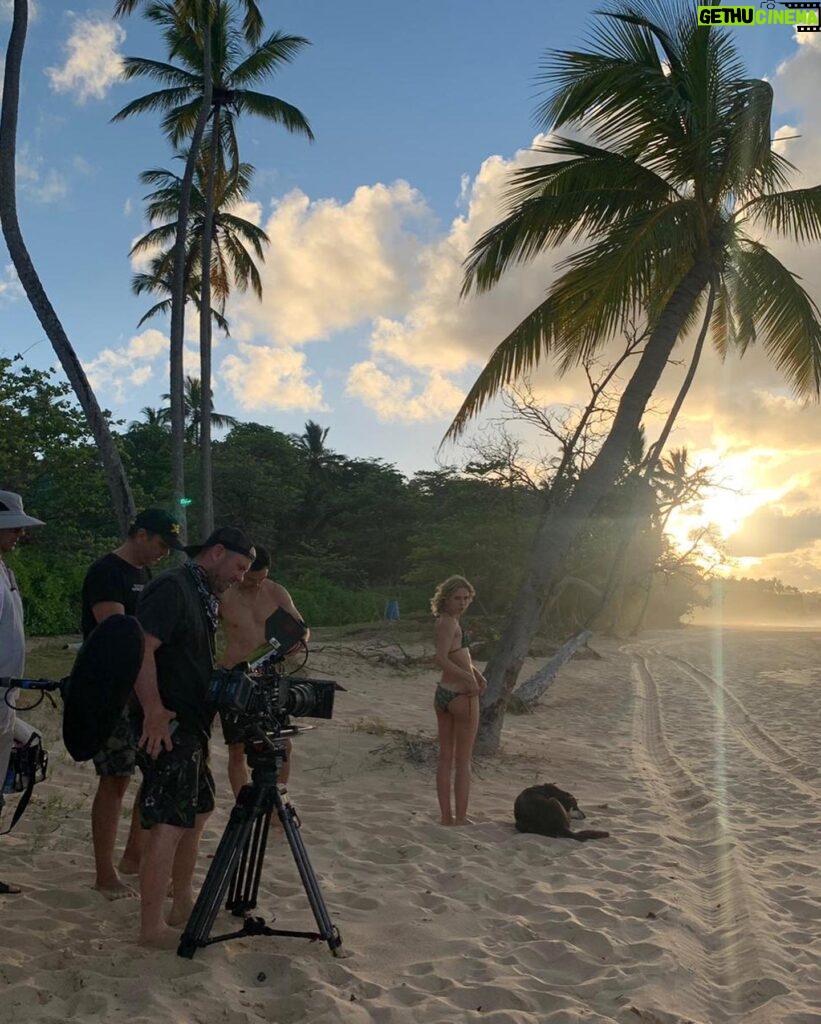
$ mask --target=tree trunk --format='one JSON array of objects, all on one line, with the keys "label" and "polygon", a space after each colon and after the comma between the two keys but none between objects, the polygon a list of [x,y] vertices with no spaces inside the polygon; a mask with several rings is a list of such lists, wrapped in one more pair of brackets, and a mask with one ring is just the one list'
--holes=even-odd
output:
[{"label": "tree trunk", "polygon": [[559,650],[546,662],[544,666],[518,687],[512,694],[510,700],[517,703],[523,710],[532,707],[554,680],[562,666],[571,659],[578,649],[586,645],[593,635],[589,629],[585,629],[565,642]]},{"label": "tree trunk", "polygon": [[208,537],[214,528],[212,465],[211,455],[212,371],[211,274],[211,261],[213,234],[217,163],[219,147],[220,107],[216,105],[213,114],[203,225],[201,266],[200,341],[200,420],[201,534],[203,538]]},{"label": "tree trunk", "polygon": [[624,391],[609,434],[595,460],[582,475],[566,502],[552,508],[541,524],[534,546],[532,566],[520,588],[506,627],[486,670],[488,688],[482,700],[477,747],[479,753],[494,753],[498,750],[506,705],[539,622],[541,608],[575,539],[588,520],[596,505],[616,480],[649,400],[662,374],[685,320],[711,276],[710,256],[704,256],[690,270],[674,291],[654,328],[634,373]]},{"label": "tree trunk", "polygon": [[27,30],[28,8],[27,0],[15,0],[12,29],[9,39],[5,68],[2,107],[0,115],[0,223],[13,264],[29,301],[43,328],[74,390],[100,454],[121,536],[125,537],[135,513],[133,498],[118,449],[80,362],[44,289],[33,264],[23,238],[17,214],[15,166],[20,74]]},{"label": "tree trunk", "polygon": [[[668,415],[661,433],[649,452],[642,471],[643,480],[649,481],[659,462],[667,441],[694,379],[700,361],[713,312],[716,291],[715,284],[711,283],[704,317],[687,373]],[[638,521],[634,521],[630,526],[616,553],[604,595],[599,606],[587,621],[590,626],[602,614],[613,597],[617,586],[623,583],[623,569],[632,540],[638,527]],[[643,621],[649,601],[649,590],[639,622]],[[611,627],[615,626],[617,617],[611,617]],[[638,628],[637,624],[630,635],[636,635]],[[652,588],[652,572],[650,579]]]},{"label": "tree trunk", "polygon": [[173,492],[175,510],[181,522],[183,538],[187,539],[186,507],[182,503],[185,493],[185,430],[183,353],[184,347],[184,325],[186,294],[186,245],[191,194],[195,170],[212,101],[211,48],[211,0],[199,0],[197,7],[199,24],[203,34],[204,75],[202,105],[192,137],[181,184],[174,250],[171,302],[169,369],[169,380]]}]

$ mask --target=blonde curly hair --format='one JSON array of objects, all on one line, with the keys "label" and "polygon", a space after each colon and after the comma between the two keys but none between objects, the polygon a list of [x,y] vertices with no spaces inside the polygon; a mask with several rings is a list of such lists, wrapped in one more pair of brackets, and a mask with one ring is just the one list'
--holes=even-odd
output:
[{"label": "blonde curly hair", "polygon": [[465,577],[458,575],[454,575],[441,582],[436,588],[430,603],[431,612],[435,615],[440,615],[443,611],[446,600],[456,591],[460,589],[467,589],[472,599],[475,595],[476,591],[472,584]]}]

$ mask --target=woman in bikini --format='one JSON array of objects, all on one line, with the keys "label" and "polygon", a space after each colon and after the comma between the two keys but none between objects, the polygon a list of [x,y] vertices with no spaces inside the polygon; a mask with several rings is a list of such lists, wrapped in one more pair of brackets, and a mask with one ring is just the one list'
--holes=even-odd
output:
[{"label": "woman in bikini", "polygon": [[[437,791],[442,825],[458,825],[470,823],[467,814],[470,785],[472,753],[479,722],[479,698],[486,688],[486,680],[472,664],[468,637],[462,630],[460,619],[475,595],[474,587],[462,576],[453,576],[438,585],[431,601],[431,608],[436,618],[434,634],[435,644],[435,664],[443,671],[435,692],[434,705],[438,723],[439,753],[437,769]],[[455,801],[455,815],[451,803],[451,782],[452,776]]]}]

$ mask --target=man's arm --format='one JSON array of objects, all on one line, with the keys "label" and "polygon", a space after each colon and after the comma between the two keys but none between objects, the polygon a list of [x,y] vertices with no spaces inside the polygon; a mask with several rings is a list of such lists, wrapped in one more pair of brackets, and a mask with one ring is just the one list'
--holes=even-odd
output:
[{"label": "man's arm", "polygon": [[101,601],[94,604],[91,609],[93,617],[98,624],[110,616],[125,614],[125,608],[122,603],[115,601]]},{"label": "man's arm", "polygon": [[157,678],[155,654],[163,642],[150,633],[144,633],[145,644],[143,659],[134,689],[144,713],[143,731],[139,743],[151,757],[156,758],[163,748],[171,750],[173,745],[169,728],[169,724],[175,717],[173,712],[165,708],[160,697]]}]

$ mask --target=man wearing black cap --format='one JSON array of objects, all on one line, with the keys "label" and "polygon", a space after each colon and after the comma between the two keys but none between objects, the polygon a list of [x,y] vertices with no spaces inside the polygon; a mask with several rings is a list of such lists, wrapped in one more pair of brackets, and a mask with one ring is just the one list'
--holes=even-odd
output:
[{"label": "man wearing black cap", "polygon": [[[170,513],[158,508],[150,508],[137,515],[124,542],[117,548],[96,561],[87,572],[82,587],[81,629],[85,639],[98,623],[113,614],[134,615],[140,594],[150,579],[149,569],[167,555],[170,549],[184,550],[180,538],[180,524]],[[136,765],[137,736],[133,718],[124,713],[106,744],[93,758],[99,781],[91,812],[92,833],[96,873],[95,887],[110,899],[133,892],[122,881],[114,864],[114,852],[123,799]],[[138,807],[135,802],[130,833],[120,866],[124,874],[136,874],[139,866],[141,832]]]},{"label": "man wearing black cap", "polygon": [[[43,521],[26,514],[19,494],[0,489],[0,676],[23,677],[25,664],[25,643],[23,607],[14,572],[5,562],[5,556],[12,553],[27,529],[44,525]],[[2,689],[0,693],[0,811],[3,805],[2,791],[14,739],[16,701],[20,691],[16,689]],[[19,887],[0,880],[0,894],[15,894],[20,892]]]},{"label": "man wearing black cap", "polygon": [[[137,615],[145,634],[145,654],[135,687],[143,715],[138,762],[143,773],[140,806],[141,824],[148,831],[140,867],[141,916],[140,943],[171,948],[179,941],[178,927],[186,921],[193,907],[192,879],[202,829],[214,805],[214,786],[207,760],[212,715],[207,704],[208,685],[216,662],[215,638],[221,594],[242,579],[256,556],[251,540],[239,529],[225,527],[214,531],[204,544],[185,548],[192,560],[159,576],[148,584],[138,602]],[[173,906],[166,922],[162,910],[170,879],[173,883]]]}]

